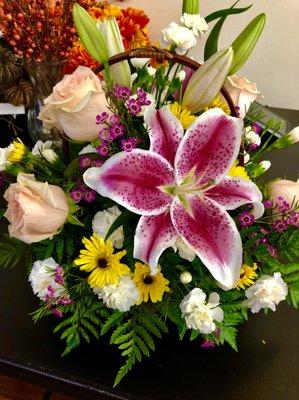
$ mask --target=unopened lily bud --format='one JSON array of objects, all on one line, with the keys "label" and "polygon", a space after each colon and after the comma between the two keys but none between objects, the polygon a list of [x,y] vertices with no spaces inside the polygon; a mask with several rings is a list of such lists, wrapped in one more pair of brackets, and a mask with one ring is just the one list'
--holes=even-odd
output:
[{"label": "unopened lily bud", "polygon": [[271,166],[271,162],[267,160],[261,162],[257,165],[253,165],[250,170],[250,176],[251,178],[255,178],[265,173]]},{"label": "unopened lily bud", "polygon": [[220,91],[227,77],[233,58],[233,52],[232,48],[228,48],[219,51],[206,61],[192,76],[188,83],[183,97],[182,104],[183,107],[188,109],[191,113],[196,113],[202,110],[212,102],[212,101]]},{"label": "unopened lily bud", "polygon": [[191,273],[187,271],[185,271],[180,274],[180,279],[181,283],[185,284],[189,284],[192,280],[193,279]]},{"label": "unopened lily bud", "polygon": [[107,44],[102,34],[98,29],[94,21],[84,8],[82,8],[79,4],[75,3],[73,7],[73,16],[74,22],[79,38],[87,52],[96,60],[102,63],[107,62],[109,58],[109,56],[107,48]]},{"label": "unopened lily bud", "polygon": [[268,148],[267,150],[280,149],[290,146],[299,142],[299,126],[297,126],[288,133],[277,140],[269,147]]}]

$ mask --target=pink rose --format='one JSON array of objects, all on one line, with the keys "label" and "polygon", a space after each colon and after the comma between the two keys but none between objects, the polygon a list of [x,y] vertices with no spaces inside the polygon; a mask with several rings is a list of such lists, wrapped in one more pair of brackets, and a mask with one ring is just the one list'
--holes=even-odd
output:
[{"label": "pink rose", "polygon": [[71,75],[65,75],[63,79],[53,88],[53,92],[49,97],[45,99],[45,104],[40,113],[39,117],[43,122],[46,129],[54,127],[65,132],[71,139],[81,141],[91,141],[97,138],[101,127],[96,124],[96,116],[102,112],[109,112],[105,94],[102,88],[100,81],[90,68],[80,66]]},{"label": "pink rose", "polygon": [[11,224],[8,226],[10,236],[18,239],[26,243],[34,243],[49,238],[51,239],[56,232],[66,221],[69,211],[68,201],[63,190],[59,187],[36,181],[33,175],[19,173],[17,179],[17,183],[11,184],[3,196],[8,203],[7,210],[5,216]]},{"label": "pink rose", "polygon": [[235,105],[240,108],[239,113],[240,117],[244,118],[246,113],[250,107],[251,103],[255,101],[258,98],[262,97],[262,93],[257,90],[257,85],[251,82],[244,77],[239,77],[235,75],[231,75],[227,80],[225,84],[225,87],[229,93]]},{"label": "pink rose", "polygon": [[277,202],[278,198],[278,197],[282,197],[284,201],[291,205],[294,202],[299,202],[299,180],[296,182],[288,180],[276,180],[271,183],[268,188],[269,194],[270,199],[274,202]]}]

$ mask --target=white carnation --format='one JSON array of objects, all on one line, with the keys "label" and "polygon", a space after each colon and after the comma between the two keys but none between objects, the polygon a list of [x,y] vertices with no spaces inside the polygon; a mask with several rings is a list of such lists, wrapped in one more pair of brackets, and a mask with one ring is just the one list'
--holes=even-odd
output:
[{"label": "white carnation", "polygon": [[243,302],[246,307],[250,308],[252,313],[257,313],[263,308],[269,308],[273,311],[276,311],[276,306],[282,301],[286,299],[288,292],[288,288],[286,284],[282,279],[280,273],[275,273],[272,277],[266,275],[257,280],[253,285],[248,288],[245,292],[247,299]]},{"label": "white carnation", "polygon": [[199,34],[206,34],[208,31],[208,25],[203,17],[202,17],[198,14],[190,14],[184,13],[181,18],[181,23],[186,27],[190,29],[191,29],[195,36],[199,36]]},{"label": "white carnation", "polygon": [[178,238],[173,246],[174,251],[179,253],[180,256],[184,259],[190,262],[191,262],[195,259],[196,255],[196,254],[192,248],[188,245],[180,238]]},{"label": "white carnation", "polygon": [[122,277],[116,285],[109,284],[102,288],[93,288],[94,292],[98,295],[99,299],[103,300],[103,301],[108,308],[115,309],[124,312],[129,311],[132,306],[136,304],[136,303],[139,298],[139,293],[137,288],[135,284],[128,274]]},{"label": "white carnation", "polygon": [[0,171],[5,171],[7,167],[11,164],[8,159],[8,158],[10,154],[14,149],[14,145],[12,144],[8,145],[10,146],[4,148],[0,148]]},{"label": "white carnation", "polygon": [[143,68],[149,63],[150,59],[151,58],[133,58],[130,60],[133,66],[137,69],[141,69]]},{"label": "white carnation", "polygon": [[180,307],[182,314],[185,319],[186,324],[189,329],[194,329],[199,331],[204,334],[209,334],[216,330],[216,326],[214,321],[221,322],[223,319],[223,311],[219,306],[220,298],[218,294],[214,292],[209,295],[208,301],[206,304],[206,294],[199,288],[195,288],[186,295],[182,301]]},{"label": "white carnation", "polygon": [[97,153],[97,151],[94,146],[93,146],[90,144],[86,146],[79,152],[79,155],[82,155],[92,153]]},{"label": "white carnation", "polygon": [[189,29],[183,26],[179,25],[172,21],[162,32],[164,42],[169,45],[176,45],[176,52],[179,54],[186,54],[188,50],[189,50],[195,46],[197,42],[196,37],[193,32]]},{"label": "white carnation", "polygon": [[51,148],[53,143],[50,141],[43,142],[40,140],[36,142],[36,143],[32,150],[32,154],[38,156],[45,158],[49,163],[54,163],[57,159],[58,157],[54,150]]},{"label": "white carnation", "polygon": [[36,261],[33,265],[29,278],[33,291],[40,299],[45,301],[48,296],[57,298],[65,294],[65,287],[59,283],[55,281],[55,275],[56,269],[60,267],[53,258],[49,258],[42,261]]},{"label": "white carnation", "polygon": [[260,146],[261,142],[261,137],[256,133],[249,127],[248,126],[245,130],[245,137],[248,142],[252,144],[257,144],[255,145]]},{"label": "white carnation", "polygon": [[[93,231],[103,238],[105,238],[111,226],[114,222],[121,214],[121,212],[117,206],[112,207],[107,209],[108,210],[101,211],[95,214],[92,224]],[[123,227],[119,227],[110,235],[109,240],[112,240],[113,246],[118,249],[123,247],[124,238]]]}]

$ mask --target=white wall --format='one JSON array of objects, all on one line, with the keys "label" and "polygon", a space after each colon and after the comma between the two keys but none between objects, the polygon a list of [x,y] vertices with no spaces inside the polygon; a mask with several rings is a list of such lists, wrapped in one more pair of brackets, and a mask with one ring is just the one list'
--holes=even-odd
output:
[{"label": "white wall", "polygon": [[[258,83],[258,89],[264,93],[263,103],[269,106],[299,110],[299,0],[241,0],[238,6],[242,7],[253,3],[252,9],[243,14],[229,17],[224,26],[221,38],[220,45],[224,47],[230,44],[234,38],[253,17],[262,12],[266,12],[268,18],[265,30],[251,58],[238,74]],[[123,6],[134,6],[142,8],[147,12],[151,19],[150,29],[152,39],[157,40],[162,29],[169,22],[179,19],[182,1],[178,0],[125,0]],[[215,10],[230,7],[235,0],[201,0],[201,14],[204,16]],[[201,59],[200,46],[192,53],[197,59]]]}]

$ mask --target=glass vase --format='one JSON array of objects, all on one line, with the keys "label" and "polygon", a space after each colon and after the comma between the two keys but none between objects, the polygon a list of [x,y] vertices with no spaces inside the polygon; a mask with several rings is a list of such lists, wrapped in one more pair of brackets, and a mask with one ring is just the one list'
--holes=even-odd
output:
[{"label": "glass vase", "polygon": [[37,118],[44,104],[44,100],[52,93],[53,88],[63,77],[67,60],[59,60],[61,61],[44,62],[26,61],[25,67],[31,82],[34,88],[35,96],[35,100],[33,106],[27,110],[27,121],[29,134],[33,142],[35,143],[39,140],[45,141],[50,140],[58,142],[62,142],[62,137],[61,132],[54,128],[50,130],[44,128],[42,121]]}]

